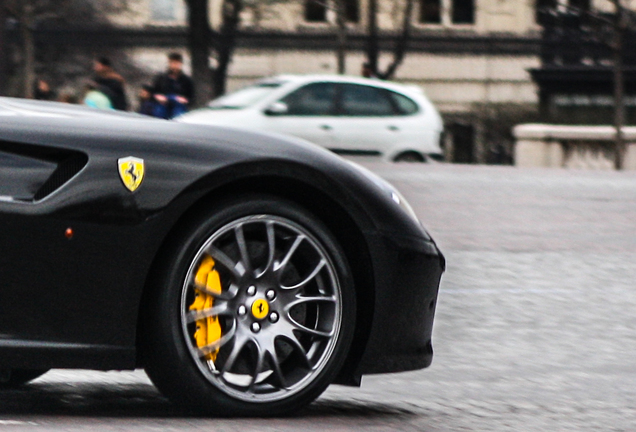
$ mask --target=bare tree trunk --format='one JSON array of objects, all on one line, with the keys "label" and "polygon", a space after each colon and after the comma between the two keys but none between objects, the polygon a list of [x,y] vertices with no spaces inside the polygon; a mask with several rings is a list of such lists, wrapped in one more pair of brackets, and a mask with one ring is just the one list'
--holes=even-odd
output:
[{"label": "bare tree trunk", "polygon": [[615,138],[615,145],[616,149],[615,158],[615,168],[619,170],[623,169],[623,163],[625,150],[625,146],[623,128],[625,120],[624,105],[624,88],[623,65],[623,54],[622,56],[623,37],[617,35],[617,47],[614,54],[614,97],[615,103],[614,116]]},{"label": "bare tree trunk", "polygon": [[402,31],[397,40],[393,52],[393,60],[384,73],[380,74],[381,79],[391,79],[397,69],[401,64],[405,56],[407,47],[411,32],[411,24],[414,2],[413,0],[406,0],[402,26]]},{"label": "bare tree trunk", "polygon": [[21,34],[24,51],[23,80],[24,89],[23,94],[25,98],[31,99],[34,97],[33,86],[36,78],[35,67],[35,49],[34,26],[35,22],[33,14],[34,13],[32,4],[28,3],[23,6],[24,17],[21,23]]},{"label": "bare tree trunk", "polygon": [[194,104],[196,106],[202,106],[212,98],[212,72],[209,65],[209,60],[211,48],[211,37],[212,33],[209,22],[208,5],[208,0],[187,0],[188,8],[189,40],[189,46],[192,69],[192,77],[196,93]]},{"label": "bare tree trunk", "polygon": [[379,45],[378,40],[377,15],[377,0],[369,0],[368,5],[368,34],[366,56],[367,54],[367,62],[372,73],[377,76],[378,72]]},{"label": "bare tree trunk", "polygon": [[243,0],[224,0],[222,14],[223,20],[216,46],[218,65],[214,72],[213,87],[215,97],[222,95],[226,92],[227,73],[232,57],[236,43],[236,39],[240,20],[240,14],[243,8]]},{"label": "bare tree trunk", "polygon": [[2,7],[0,7],[0,95],[5,96],[7,93],[7,74],[6,59],[7,61],[6,52],[7,41],[6,28],[6,23],[7,17],[6,10]]},{"label": "bare tree trunk", "polygon": [[614,56],[614,105],[615,149],[615,159],[614,163],[617,170],[622,170],[624,165],[625,143],[623,128],[625,122],[624,99],[624,84],[623,55],[625,20],[624,14],[625,12],[619,0],[612,0],[615,7],[615,38],[613,46]]},{"label": "bare tree trunk", "polygon": [[345,10],[345,5],[343,0],[336,0],[335,7],[337,30],[337,66],[338,74],[345,74],[345,65],[347,33]]}]

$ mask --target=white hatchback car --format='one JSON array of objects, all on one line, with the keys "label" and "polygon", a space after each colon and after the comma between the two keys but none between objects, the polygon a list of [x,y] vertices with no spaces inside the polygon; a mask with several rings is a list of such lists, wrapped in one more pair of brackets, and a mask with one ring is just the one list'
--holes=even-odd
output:
[{"label": "white hatchback car", "polygon": [[207,107],[187,113],[177,119],[182,122],[236,127],[263,130],[297,136],[341,154],[378,156],[391,161],[426,161],[428,157],[438,159],[442,157],[440,142],[443,126],[442,120],[436,109],[419,88],[370,79],[333,75],[282,75],[258,81],[252,85],[211,101]]}]

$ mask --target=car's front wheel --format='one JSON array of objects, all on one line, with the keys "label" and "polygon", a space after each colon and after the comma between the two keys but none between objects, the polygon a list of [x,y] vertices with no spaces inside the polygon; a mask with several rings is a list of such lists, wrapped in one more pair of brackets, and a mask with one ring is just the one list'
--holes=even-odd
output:
[{"label": "car's front wheel", "polygon": [[333,380],[342,366],[351,342],[355,321],[355,304],[352,280],[344,253],[327,228],[309,212],[291,202],[266,196],[249,196],[212,207],[190,222],[174,238],[158,267],[149,290],[142,343],[147,372],[158,388],[175,401],[196,411],[220,415],[275,415],[289,412],[313,401]]}]

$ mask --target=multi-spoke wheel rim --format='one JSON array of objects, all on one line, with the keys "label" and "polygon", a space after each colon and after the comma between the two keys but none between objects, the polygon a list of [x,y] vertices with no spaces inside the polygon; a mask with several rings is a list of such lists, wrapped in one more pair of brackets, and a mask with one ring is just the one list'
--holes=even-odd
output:
[{"label": "multi-spoke wheel rim", "polygon": [[227,394],[240,400],[254,403],[281,400],[301,391],[318,378],[330,359],[338,341],[342,317],[341,291],[335,267],[322,244],[305,228],[286,218],[270,215],[255,215],[242,218],[227,224],[212,234],[195,255],[183,286],[181,304],[181,323],[187,346],[197,366],[210,383]]}]

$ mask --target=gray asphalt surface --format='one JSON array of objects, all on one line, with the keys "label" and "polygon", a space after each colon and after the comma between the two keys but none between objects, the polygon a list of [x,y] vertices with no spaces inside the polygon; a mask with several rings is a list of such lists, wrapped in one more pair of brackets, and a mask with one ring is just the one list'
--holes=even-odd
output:
[{"label": "gray asphalt surface", "polygon": [[636,430],[636,281],[636,173],[530,170],[502,167],[364,163],[402,190],[446,255],[449,266],[442,282],[434,334],[435,360],[428,370],[398,374],[365,377],[361,389],[332,386],[316,403],[287,419],[212,419],[191,417],[178,412],[153,388],[142,371],[105,373],[54,370],[23,389],[0,392],[0,431],[119,431],[123,430],[216,431],[460,431],[622,431]]}]

